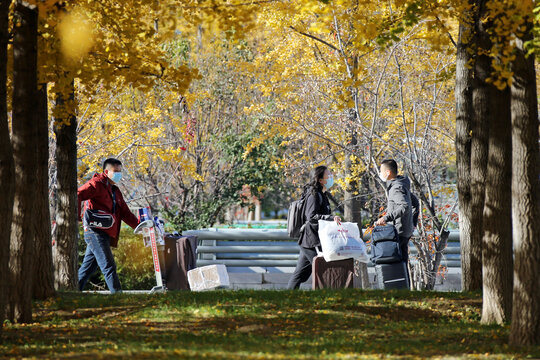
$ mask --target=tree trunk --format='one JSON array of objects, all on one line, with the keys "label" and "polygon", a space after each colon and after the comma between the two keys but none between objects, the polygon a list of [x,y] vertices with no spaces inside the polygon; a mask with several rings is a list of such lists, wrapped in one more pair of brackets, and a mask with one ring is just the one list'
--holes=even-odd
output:
[{"label": "tree trunk", "polygon": [[[362,226],[362,220],[361,211],[362,205],[361,200],[357,193],[359,188],[358,181],[351,181],[344,193],[344,217],[346,221],[354,222],[358,224],[360,230]],[[360,262],[357,264],[360,277],[362,281],[362,289],[370,289],[369,277],[367,268],[367,264]],[[345,168],[347,176],[351,173],[352,162],[349,155],[346,155]],[[351,143],[354,147],[357,144],[356,135],[352,134]]]},{"label": "tree trunk", "polygon": [[[361,200],[358,196],[358,190],[359,186],[357,181],[350,181],[347,185],[344,194],[344,218],[348,221],[357,223],[360,228],[362,226],[361,209]],[[345,162],[345,166],[346,178],[351,174],[351,169],[352,163],[349,156],[347,154]]]},{"label": "tree trunk", "polygon": [[36,188],[37,149],[36,145],[37,135],[36,121],[37,91],[37,30],[38,16],[36,8],[25,3],[18,1],[15,7],[14,21],[13,58],[13,115],[12,124],[13,134],[12,138],[15,167],[15,187],[11,242],[10,272],[11,270],[10,313],[11,320],[18,322],[30,322],[32,318],[32,286],[34,255],[34,205],[37,193]]},{"label": "tree trunk", "polygon": [[472,27],[469,23],[462,23],[460,26],[457,50],[455,95],[456,105],[456,137],[455,141],[456,155],[457,181],[459,208],[459,220],[462,278],[462,289],[466,291],[482,289],[481,256],[478,246],[471,247],[471,202],[472,198],[471,189],[471,135],[473,110],[472,103],[472,70],[467,66],[471,58],[469,51],[473,40]]},{"label": "tree trunk", "polygon": [[65,96],[57,93],[55,114],[62,114],[61,118],[55,118],[56,150],[55,154],[57,167],[57,198],[55,244],[53,251],[55,270],[55,285],[57,289],[77,289],[78,279],[77,269],[78,265],[78,235],[77,172],[77,135],[76,131],[77,127],[76,118],[73,114],[74,84],[71,80],[71,88],[65,92],[69,94],[69,100],[65,101]]},{"label": "tree trunk", "polygon": [[510,338],[510,343],[514,345],[536,345],[540,343],[540,276],[540,221],[540,211],[539,158],[538,143],[539,145],[536,77],[533,57],[525,58],[522,41],[518,45],[517,57],[513,65],[514,79],[511,89],[512,131],[512,148],[513,152],[512,165],[512,200],[515,261],[514,268],[514,283],[512,320]]},{"label": "tree trunk", "polygon": [[470,240],[468,249],[469,253],[468,257],[471,263],[468,273],[475,272],[480,272],[475,274],[474,288],[479,285],[479,277],[481,277],[482,261],[483,213],[485,196],[485,183],[487,171],[488,153],[488,137],[489,133],[488,120],[491,114],[489,106],[490,88],[486,81],[490,74],[490,60],[487,56],[483,55],[476,60],[474,71],[474,76],[472,94],[473,108],[473,112],[471,148],[471,178],[470,227]]},{"label": "tree trunk", "polygon": [[4,279],[0,283],[0,336],[2,329],[2,325],[5,319],[8,289],[9,269],[8,265],[9,260],[11,225],[13,212],[14,186],[15,173],[12,147],[11,143],[7,112],[7,46],[9,38],[8,25],[8,18],[10,2],[2,0],[0,3],[0,186],[3,192],[2,199],[0,202],[0,229],[3,229],[0,235],[0,279]]},{"label": "tree trunk", "polygon": [[[362,224],[361,209],[361,199],[359,199],[357,195],[354,194],[354,189],[358,189],[357,182],[355,181],[349,184],[349,188],[344,192],[344,220],[352,222],[357,223],[361,231]],[[369,277],[366,263],[358,262],[358,268],[359,274],[362,281],[362,289],[369,289],[370,287]]]},{"label": "tree trunk", "polygon": [[[489,33],[494,26],[491,21],[484,22],[486,4],[482,1],[478,1],[478,16],[475,23],[475,29],[477,37],[477,57],[474,74],[475,86],[473,93],[473,104],[476,111],[473,131],[471,172],[472,176],[473,201],[474,205],[472,220],[471,243],[480,235],[482,252],[483,303],[482,323],[502,323],[509,320],[511,315],[512,267],[511,192],[511,169],[510,165],[511,149],[511,140],[509,134],[511,130],[510,107],[510,90],[499,91],[487,81],[493,70],[491,64],[492,60],[488,55],[492,45]],[[485,133],[488,133],[487,154],[477,145],[484,141]],[[481,166],[485,169],[487,163],[487,170],[482,174],[476,169]],[[475,155],[475,144],[479,150]],[[483,131],[488,126],[490,131]],[[478,200],[483,197],[483,201]]]},{"label": "tree trunk", "polygon": [[483,274],[483,304],[482,323],[494,323],[503,324],[511,319],[512,293],[512,278],[513,260],[512,256],[511,183],[511,139],[508,135],[511,131],[510,104],[510,88],[501,91],[495,92],[491,101],[493,112],[490,123],[488,168],[486,182],[486,193],[483,222],[484,232],[482,248]]},{"label": "tree trunk", "polygon": [[35,201],[35,219],[34,224],[35,230],[35,250],[37,255],[34,259],[34,271],[33,294],[33,299],[45,299],[54,296],[55,292],[54,285],[54,278],[52,256],[52,245],[50,213],[49,204],[48,179],[49,136],[48,138],[48,109],[47,84],[41,84],[38,90],[37,121],[36,125],[38,133],[37,148],[37,167],[35,171],[37,182],[37,191]]},{"label": "tree trunk", "polygon": [[361,199],[359,199],[354,189],[358,189],[357,181],[351,181],[348,187],[344,193],[344,218],[348,221],[357,223],[360,228],[362,226],[361,207]]}]

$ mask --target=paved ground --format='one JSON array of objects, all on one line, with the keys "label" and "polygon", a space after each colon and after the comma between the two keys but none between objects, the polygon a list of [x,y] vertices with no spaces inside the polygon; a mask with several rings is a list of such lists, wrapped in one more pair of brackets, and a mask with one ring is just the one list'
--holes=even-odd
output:
[{"label": "paved ground", "polygon": [[[229,273],[230,287],[232,289],[286,289],[287,283],[291,275],[290,273],[244,273],[235,272]],[[450,268],[444,279],[438,277],[435,287],[436,291],[461,291],[461,273],[460,269]],[[370,279],[371,288],[376,289],[376,285],[374,268],[368,268],[369,279]],[[124,293],[150,293],[150,290],[125,290]],[[311,289],[311,277],[307,282],[301,285],[301,289],[307,290]],[[87,292],[109,294],[109,291],[84,291]]]},{"label": "paved ground", "polygon": [[[290,273],[229,273],[231,288],[236,289],[285,289],[288,281],[291,275]],[[450,268],[444,279],[438,277],[435,288],[435,290],[442,291],[461,291],[461,273],[460,269]],[[374,290],[377,288],[374,268],[368,268],[368,273],[371,286]],[[301,289],[311,289],[311,277],[307,282],[301,285]]]}]

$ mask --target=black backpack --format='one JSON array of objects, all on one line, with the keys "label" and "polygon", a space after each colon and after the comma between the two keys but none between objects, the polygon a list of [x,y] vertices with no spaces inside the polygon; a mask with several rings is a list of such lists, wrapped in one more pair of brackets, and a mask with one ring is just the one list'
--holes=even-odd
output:
[{"label": "black backpack", "polygon": [[292,202],[289,207],[287,218],[287,228],[288,236],[294,238],[299,238],[302,231],[302,228],[305,222],[304,215],[305,193],[300,199]]},{"label": "black backpack", "polygon": [[410,193],[411,203],[412,207],[413,225],[414,228],[416,228],[418,224],[418,221],[420,213],[420,205],[419,200],[411,191]]}]

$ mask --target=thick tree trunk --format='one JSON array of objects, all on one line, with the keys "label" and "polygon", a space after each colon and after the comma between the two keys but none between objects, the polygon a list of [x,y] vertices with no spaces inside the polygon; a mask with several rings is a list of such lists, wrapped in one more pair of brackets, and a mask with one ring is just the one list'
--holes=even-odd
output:
[{"label": "thick tree trunk", "polygon": [[0,279],[4,279],[0,283],[0,335],[2,330],[2,325],[5,318],[7,301],[8,289],[9,269],[8,265],[9,261],[10,242],[11,226],[13,211],[14,185],[14,162],[8,122],[7,111],[7,45],[9,37],[8,28],[8,20],[9,8],[11,1],[0,0],[0,5],[0,184],[3,194],[0,203],[0,229],[2,229],[0,236]]},{"label": "thick tree trunk", "polygon": [[523,43],[519,42],[517,56],[514,64],[514,79],[511,89],[512,131],[512,195],[514,250],[515,254],[514,275],[513,305],[510,343],[514,345],[533,345],[540,344],[540,225],[539,219],[540,215],[539,155],[538,146],[539,142],[536,79],[534,57],[524,58]]},{"label": "thick tree trunk", "polygon": [[[487,137],[488,129],[484,124],[480,124],[481,120],[475,120],[473,123],[473,137],[471,141],[471,191],[470,214],[470,238],[468,251],[471,264],[469,269],[467,269],[469,273],[476,272],[474,283],[471,288],[478,286],[478,277],[482,277],[482,249],[483,225],[483,214],[485,194],[485,182],[487,171],[487,160],[488,152]],[[485,97],[477,95],[474,100],[475,107],[480,105],[482,101],[488,101]],[[474,91],[477,93],[481,91]]]},{"label": "thick tree trunk", "polygon": [[37,87],[37,29],[38,17],[36,8],[18,1],[15,7],[14,21],[13,60],[13,117],[12,124],[13,134],[12,138],[15,167],[15,187],[11,242],[10,272],[11,270],[10,315],[15,322],[30,322],[32,318],[32,286],[34,255],[34,206],[36,195],[36,179],[35,172],[37,165],[36,147],[37,131],[36,123]]},{"label": "thick tree trunk", "polygon": [[[473,132],[471,173],[473,186],[473,209],[471,243],[480,235],[482,252],[483,306],[482,323],[502,323],[509,320],[511,315],[512,267],[511,190],[510,186],[511,176],[511,140],[509,134],[511,129],[510,108],[510,90],[499,91],[487,81],[493,70],[491,65],[492,59],[487,55],[492,45],[489,33],[493,23],[481,20],[485,17],[486,3],[478,0],[478,17],[475,23],[475,29],[477,36],[477,54],[474,76],[476,86],[473,92],[473,104],[476,111]],[[480,149],[481,156],[475,156],[475,145],[484,140],[484,133],[488,133],[487,155]],[[476,168],[487,164],[487,170],[481,177]],[[474,201],[482,197],[480,193],[485,194],[483,201]],[[476,219],[479,209],[482,215]],[[490,131],[483,131],[488,126]],[[476,231],[477,226],[480,230],[480,234]],[[483,207],[478,206],[482,202]]]},{"label": "thick tree trunk", "polygon": [[481,266],[481,254],[478,247],[471,248],[471,187],[471,135],[473,110],[472,103],[472,70],[467,66],[471,58],[469,51],[472,39],[472,27],[468,24],[461,24],[457,51],[455,97],[456,101],[456,137],[455,142],[456,152],[457,184],[459,200],[459,220],[462,276],[462,289],[467,291],[474,290],[480,290],[482,286]]},{"label": "thick tree trunk", "polygon": [[474,33],[473,38],[474,43],[470,44],[476,55],[474,61],[472,72],[472,117],[471,132],[472,136],[471,143],[471,177],[470,227],[469,257],[471,262],[469,272],[475,272],[474,288],[479,285],[479,280],[482,276],[482,241],[484,228],[483,223],[483,215],[485,196],[485,182],[487,174],[489,128],[488,123],[491,113],[489,100],[492,88],[486,81],[491,72],[490,59],[487,55],[477,55],[481,49],[489,49],[489,39],[480,27],[481,23],[480,19],[485,10],[482,6],[483,2],[479,0],[475,0],[475,9],[470,20],[474,22],[473,29]]},{"label": "thick tree trunk", "polygon": [[482,276],[481,273],[483,226],[483,214],[485,195],[485,182],[487,174],[488,150],[488,138],[489,132],[488,123],[491,113],[489,105],[490,91],[490,86],[485,82],[490,74],[490,59],[486,56],[479,56],[474,67],[474,76],[472,94],[473,108],[473,112],[471,148],[471,177],[470,228],[470,239],[468,251],[471,264],[469,269],[469,273],[475,272],[474,287],[478,286],[478,277]]},{"label": "thick tree trunk", "polygon": [[37,181],[37,191],[35,201],[35,219],[34,223],[35,231],[35,250],[37,255],[34,259],[33,299],[45,299],[55,295],[52,255],[51,221],[50,217],[48,183],[48,162],[49,152],[48,111],[47,84],[40,84],[38,91],[38,99],[37,114],[38,120],[36,125],[38,133],[37,150],[37,167],[35,170]]},{"label": "thick tree trunk", "polygon": [[490,124],[488,168],[486,182],[486,193],[483,222],[484,228],[482,259],[483,263],[483,305],[482,322],[503,324],[511,319],[512,293],[512,278],[513,260],[512,256],[511,183],[511,139],[508,135],[511,131],[510,104],[510,88],[494,94],[491,101],[493,112]]},{"label": "thick tree trunk", "polygon": [[78,216],[77,211],[78,207],[77,200],[77,135],[76,131],[77,125],[73,110],[73,102],[74,86],[72,81],[70,90],[65,93],[70,93],[68,101],[64,101],[65,97],[61,94],[57,94],[55,114],[69,114],[64,116],[68,119],[55,119],[56,148],[57,180],[57,197],[55,243],[53,250],[55,269],[55,285],[57,289],[76,289],[78,282],[77,268],[78,264]]}]

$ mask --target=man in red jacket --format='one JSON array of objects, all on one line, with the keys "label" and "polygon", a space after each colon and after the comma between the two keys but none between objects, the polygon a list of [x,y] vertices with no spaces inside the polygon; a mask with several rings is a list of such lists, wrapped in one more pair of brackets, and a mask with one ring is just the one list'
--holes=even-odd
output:
[{"label": "man in red jacket", "polygon": [[[119,189],[116,185],[122,178],[122,164],[118,159],[110,158],[103,163],[103,173],[95,174],[91,180],[78,188],[79,219],[81,220],[81,202],[85,201],[84,209],[85,211],[83,224],[84,228],[84,237],[87,247],[83,262],[78,272],[79,284],[79,290],[82,291],[89,278],[99,267],[104,275],[108,287],[111,293],[121,292],[121,285],[116,270],[116,264],[110,247],[117,247],[121,221],[125,222],[134,229],[139,223],[137,217],[130,211]],[[89,215],[97,212],[105,221],[94,221]]]}]

